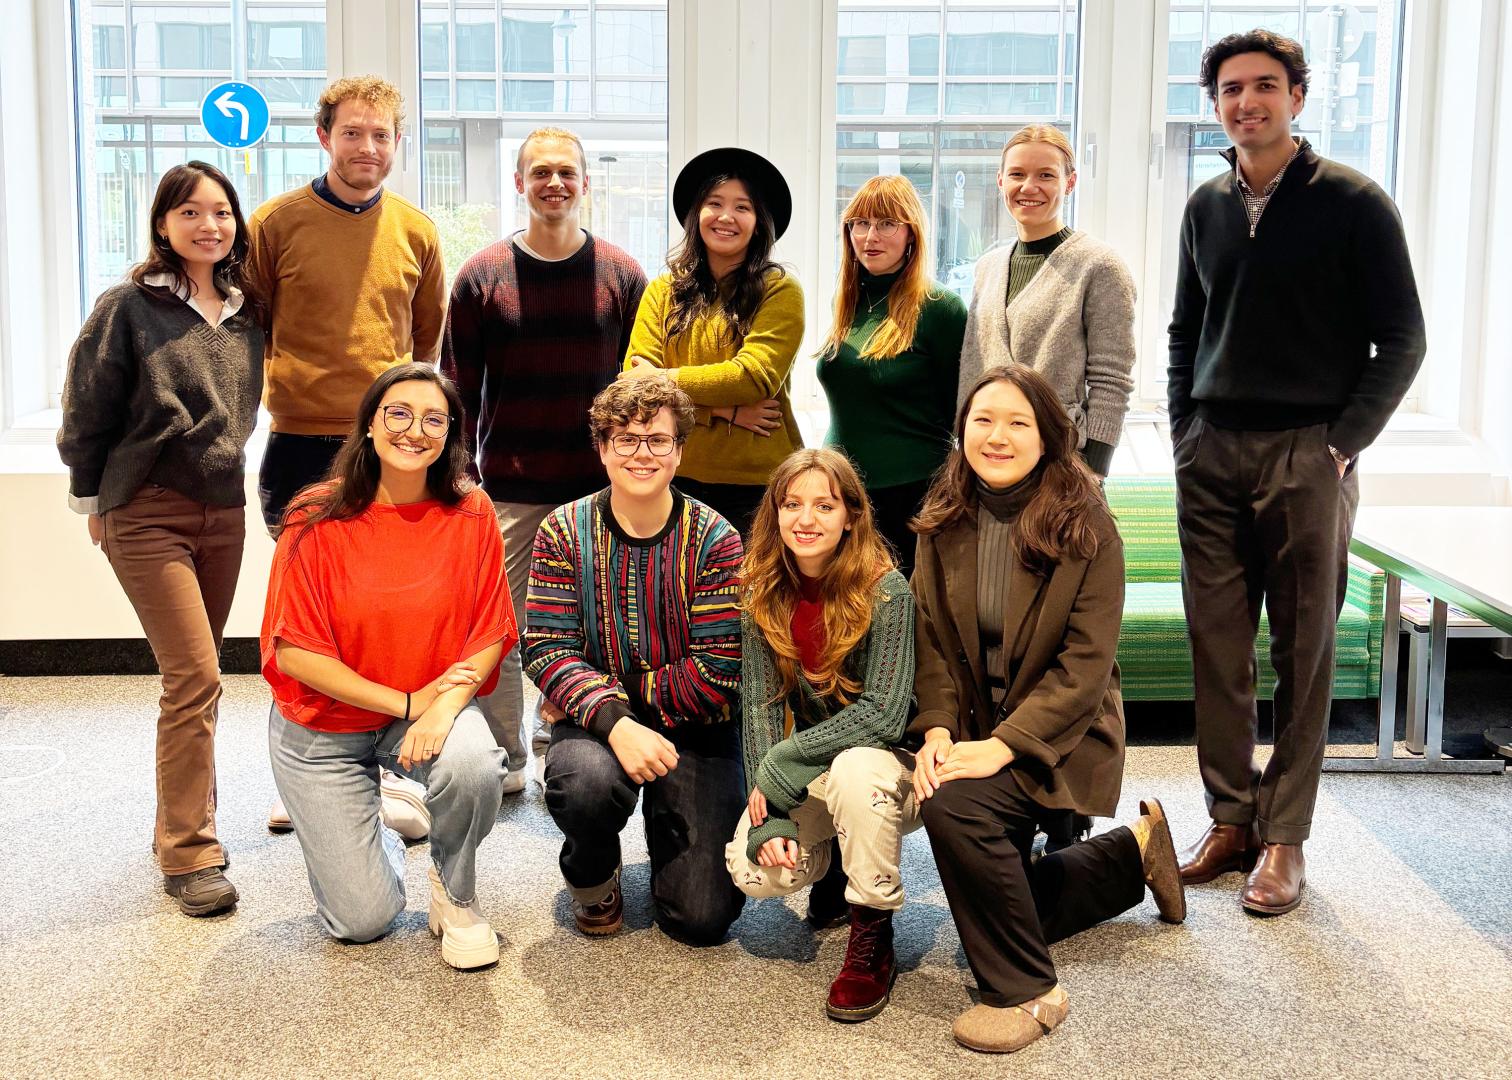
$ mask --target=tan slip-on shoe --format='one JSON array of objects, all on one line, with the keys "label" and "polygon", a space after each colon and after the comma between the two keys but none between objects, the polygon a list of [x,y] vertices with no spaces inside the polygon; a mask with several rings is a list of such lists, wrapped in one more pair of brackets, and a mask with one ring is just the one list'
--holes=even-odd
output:
[{"label": "tan slip-on shoe", "polygon": [[1006,1008],[977,1004],[957,1018],[953,1027],[953,1036],[959,1044],[975,1051],[987,1053],[1009,1053],[1018,1051],[1055,1030],[1065,1019],[1069,1012],[1069,998],[1058,985],[1041,996],[1024,1003]]},{"label": "tan slip-on shoe", "polygon": [[1158,799],[1151,798],[1139,802],[1140,813],[1150,820],[1150,832],[1142,854],[1144,879],[1154,898],[1161,918],[1165,921],[1178,924],[1184,921],[1187,910],[1182,877],[1168,821]]}]

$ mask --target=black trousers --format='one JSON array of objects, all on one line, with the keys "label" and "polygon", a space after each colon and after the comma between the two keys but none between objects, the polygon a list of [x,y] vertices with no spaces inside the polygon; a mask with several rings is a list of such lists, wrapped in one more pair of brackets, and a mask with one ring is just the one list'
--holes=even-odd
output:
[{"label": "black trousers", "polygon": [[[1352,470],[1342,480],[1328,448],[1326,424],[1282,431],[1242,431],[1219,428],[1198,415],[1185,427],[1175,446],[1178,524],[1182,555],[1183,594],[1193,658],[1199,764],[1212,820],[1235,825],[1255,824],[1266,843],[1301,843],[1308,838],[1321,774],[1331,701],[1337,620],[1344,601],[1348,574],[1348,548],[1358,497],[1358,481]],[[1262,775],[1253,760],[1257,732],[1255,639],[1263,600],[1269,623],[1272,663],[1277,675],[1273,706],[1275,733],[1273,753]]]},{"label": "black trousers", "polygon": [[763,485],[727,484],[715,484],[702,482],[679,476],[674,485],[685,494],[711,507],[733,526],[743,539],[747,536],[765,489]]},{"label": "black trousers", "polygon": [[300,489],[324,478],[345,440],[345,436],[304,435],[274,432],[269,434],[259,473],[259,498],[266,527],[271,535],[276,535],[286,510]]},{"label": "black trousers", "polygon": [[644,786],[629,778],[606,742],[576,725],[557,723],[553,728],[545,765],[545,803],[564,836],[559,865],[568,885],[579,890],[595,889],[612,879],[621,858],[620,837],[643,791],[644,825],[650,861],[651,890],[656,921],[671,936],[694,946],[719,943],[742,910],[745,897],[735,886],[725,866],[724,851],[745,807],[743,772],[735,725],[727,723],[665,732],[680,754],[676,769]]},{"label": "black trousers", "polygon": [[1031,862],[1030,855],[1035,834],[1046,815],[1058,813],[1039,806],[1023,791],[1011,767],[989,778],[954,780],[941,785],[923,805],[922,817],[960,939],[984,1003],[1002,1008],[1023,1003],[1049,991],[1058,982],[1048,946],[1138,905],[1144,897],[1142,860],[1132,831],[1122,826]]},{"label": "black trousers", "polygon": [[918,537],[908,528],[908,523],[917,513],[930,484],[929,479],[881,488],[868,489],[878,530],[893,548],[898,558],[899,570],[907,577],[911,577]]}]

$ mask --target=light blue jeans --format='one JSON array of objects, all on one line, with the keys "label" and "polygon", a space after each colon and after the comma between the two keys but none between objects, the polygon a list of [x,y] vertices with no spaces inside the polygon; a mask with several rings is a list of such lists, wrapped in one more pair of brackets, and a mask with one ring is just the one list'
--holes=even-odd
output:
[{"label": "light blue jeans", "polygon": [[427,763],[401,769],[396,757],[410,722],[396,721],[377,731],[358,733],[319,733],[285,719],[274,705],[269,715],[269,746],[274,780],[292,821],[302,850],[319,917],[333,937],[365,943],[383,935],[405,906],[403,840],[380,823],[379,766],[423,783],[431,819],[430,852],[450,900],[463,907],[474,899],[476,847],[492,828],[500,807],[504,757],[477,706],[470,703],[458,716],[438,756]]}]

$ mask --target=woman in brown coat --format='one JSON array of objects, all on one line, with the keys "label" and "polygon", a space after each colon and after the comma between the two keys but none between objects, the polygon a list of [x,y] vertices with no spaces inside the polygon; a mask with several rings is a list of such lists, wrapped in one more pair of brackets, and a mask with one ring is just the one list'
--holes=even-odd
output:
[{"label": "woman in brown coat", "polygon": [[1068,998],[1057,982],[1047,946],[1137,905],[1149,885],[1163,918],[1176,923],[1185,918],[1185,902],[1168,824],[1157,800],[1146,800],[1136,821],[1032,861],[1031,844],[1040,825],[1069,811],[1105,817],[1117,810],[1124,759],[1124,731],[1116,656],[1124,592],[1123,547],[1096,480],[1075,454],[1076,434],[1050,385],[1032,369],[1021,365],[987,370],[967,394],[956,421],[957,447],[935,481],[915,525],[919,538],[915,576],[918,716],[909,730],[923,740],[913,780],[948,901],[983,1001],[957,1019],[953,1034],[964,1046],[993,1053],[1017,1050],[1055,1028],[1068,1014]]}]

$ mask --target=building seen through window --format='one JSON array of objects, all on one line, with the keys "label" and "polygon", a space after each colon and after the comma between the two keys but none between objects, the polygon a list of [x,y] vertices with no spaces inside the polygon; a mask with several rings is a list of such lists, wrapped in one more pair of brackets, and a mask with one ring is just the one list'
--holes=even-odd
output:
[{"label": "building seen through window", "polygon": [[[326,75],[326,6],[324,0],[208,0],[196,3],[146,3],[139,0],[72,0],[81,217],[80,240],[84,309],[144,256],[145,221],[158,180],[168,168],[193,158],[209,161],[224,171],[236,186],[246,216],[268,198],[310,181],[325,169],[312,118]],[[205,93],[229,78],[254,83],[268,98],[272,120],[266,139],[249,151],[229,150],[212,143],[201,125],[198,112]]]},{"label": "building seen through window", "polygon": [[438,224],[450,277],[474,251],[525,226],[526,208],[514,187],[515,158],[522,138],[533,128],[549,124],[577,131],[586,147],[590,194],[581,212],[584,227],[629,251],[652,276],[662,269],[667,249],[667,15],[665,1],[585,0],[550,5],[471,0],[422,0],[420,52],[424,206]]},{"label": "building seen through window", "polygon": [[986,250],[1015,236],[1015,228],[995,185],[1002,147],[1011,133],[1027,123],[1054,124],[1069,135],[1075,118],[1079,12],[1076,0],[1006,3],[948,0],[890,4],[864,0],[841,0],[838,21],[836,236],[840,212],[862,183],[874,176],[890,172],[906,176],[918,190],[932,226],[937,279],[969,300],[975,263]]}]

